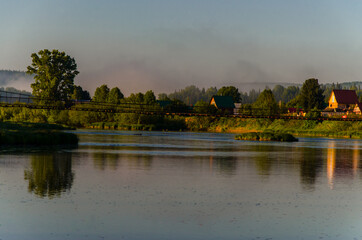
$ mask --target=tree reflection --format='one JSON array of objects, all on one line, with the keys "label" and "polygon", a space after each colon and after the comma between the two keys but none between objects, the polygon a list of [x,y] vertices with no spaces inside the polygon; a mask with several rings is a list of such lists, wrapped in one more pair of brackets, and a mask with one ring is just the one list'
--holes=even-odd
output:
[{"label": "tree reflection", "polygon": [[304,187],[310,189],[314,189],[315,183],[319,173],[320,173],[322,167],[323,159],[322,157],[323,155],[322,149],[314,148],[301,148],[300,172],[301,178],[301,182]]},{"label": "tree reflection", "polygon": [[119,162],[119,154],[115,154],[99,152],[97,152],[93,154],[94,166],[99,169],[101,170],[105,170],[108,166],[109,167],[114,170],[115,170],[118,168]]},{"label": "tree reflection", "polygon": [[52,198],[56,196],[60,197],[61,193],[71,189],[73,183],[74,177],[74,173],[72,173],[72,162],[70,153],[64,153],[60,154],[53,154],[31,155],[31,169],[25,170],[24,173],[24,179],[29,181],[28,190],[29,192],[33,192],[37,195],[41,197],[47,197]]},{"label": "tree reflection", "polygon": [[215,159],[214,160],[217,167],[218,170],[219,168],[220,173],[227,175],[233,175],[235,172],[237,168],[237,158],[232,156],[227,156],[229,157],[215,157]]},{"label": "tree reflection", "polygon": [[147,170],[151,169],[152,164],[153,160],[153,156],[151,155],[144,154],[142,155],[128,155],[127,158],[129,165],[137,168]]},{"label": "tree reflection", "polygon": [[255,165],[259,175],[265,176],[269,176],[273,165],[275,161],[279,160],[274,158],[273,158],[271,153],[276,152],[282,151],[284,150],[282,146],[276,147],[272,145],[263,145],[255,144],[252,149],[256,152],[259,153],[255,158]]},{"label": "tree reflection", "polygon": [[104,170],[109,167],[110,168],[114,170],[118,168],[120,160],[125,161],[123,160],[127,160],[130,166],[133,166],[139,168],[146,169],[150,169],[152,165],[153,157],[154,156],[148,155],[127,155],[111,153],[106,153],[98,152],[93,154],[93,159],[95,168],[102,170]]},{"label": "tree reflection", "polygon": [[255,160],[255,164],[259,174],[261,175],[268,176],[270,173],[272,166],[272,160],[267,156],[269,155],[265,153],[259,154],[261,155],[256,156]]}]

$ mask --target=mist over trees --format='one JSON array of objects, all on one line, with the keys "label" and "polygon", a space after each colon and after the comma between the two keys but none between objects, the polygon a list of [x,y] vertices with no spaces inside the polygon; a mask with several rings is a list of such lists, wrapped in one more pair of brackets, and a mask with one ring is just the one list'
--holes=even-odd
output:
[{"label": "mist over trees", "polygon": [[14,81],[16,81],[22,79],[23,79],[29,82],[29,85],[33,79],[33,77],[28,75],[25,71],[4,70],[0,70],[0,85],[6,85]]}]

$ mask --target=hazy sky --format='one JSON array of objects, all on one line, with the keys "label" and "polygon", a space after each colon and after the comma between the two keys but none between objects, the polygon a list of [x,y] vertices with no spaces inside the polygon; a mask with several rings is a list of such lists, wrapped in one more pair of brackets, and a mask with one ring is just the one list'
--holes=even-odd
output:
[{"label": "hazy sky", "polygon": [[298,1],[284,0],[117,0],[0,0],[0,69],[24,70],[31,62],[30,54],[43,49],[58,49],[75,58],[80,73],[74,81],[93,94],[95,88],[104,83],[111,87],[118,86],[125,94],[152,89],[156,92],[171,92],[192,84],[201,87],[235,85],[242,91],[244,83],[253,82],[287,82],[302,83],[306,78],[317,77],[321,83],[332,82],[362,81],[362,1],[356,0],[343,1],[337,0],[302,0]]}]

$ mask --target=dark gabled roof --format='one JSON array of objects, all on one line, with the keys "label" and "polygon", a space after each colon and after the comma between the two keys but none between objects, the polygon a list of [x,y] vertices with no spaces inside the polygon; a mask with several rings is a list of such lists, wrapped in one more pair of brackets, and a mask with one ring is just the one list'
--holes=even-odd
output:
[{"label": "dark gabled roof", "polygon": [[333,90],[336,100],[339,104],[355,104],[359,102],[358,99],[357,95],[355,90]]},{"label": "dark gabled roof", "polygon": [[235,108],[235,106],[233,100],[231,96],[213,96],[210,102],[210,104],[213,98],[215,102],[217,108]]}]

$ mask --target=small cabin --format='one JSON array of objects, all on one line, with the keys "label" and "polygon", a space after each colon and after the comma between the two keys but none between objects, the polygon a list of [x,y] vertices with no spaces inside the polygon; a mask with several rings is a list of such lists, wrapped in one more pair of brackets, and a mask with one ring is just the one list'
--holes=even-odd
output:
[{"label": "small cabin", "polygon": [[333,109],[338,109],[347,110],[351,108],[354,108],[357,103],[359,103],[357,95],[355,90],[332,90],[332,91],[331,95],[329,99],[328,108]]},{"label": "small cabin", "polygon": [[231,96],[213,96],[210,101],[210,105],[213,105],[218,109],[222,110],[224,112],[228,111],[229,113],[233,113],[235,106],[233,99]]}]

